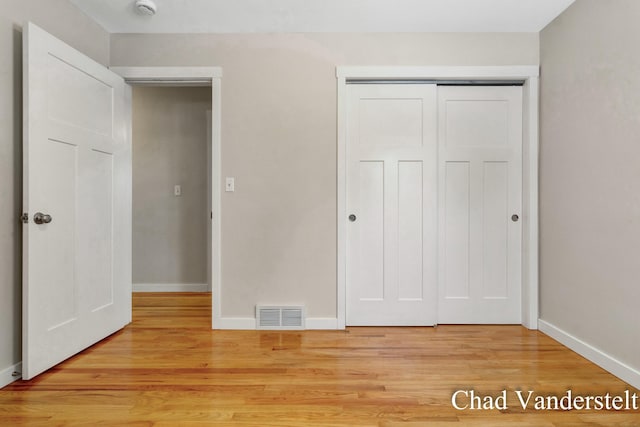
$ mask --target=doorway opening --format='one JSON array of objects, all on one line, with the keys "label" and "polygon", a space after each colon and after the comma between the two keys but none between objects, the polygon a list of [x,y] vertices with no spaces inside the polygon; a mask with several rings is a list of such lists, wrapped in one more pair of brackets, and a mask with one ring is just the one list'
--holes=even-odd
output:
[{"label": "doorway opening", "polygon": [[[211,291],[211,321],[212,329],[218,327],[221,309],[220,291],[221,285],[220,265],[221,257],[220,245],[221,225],[220,203],[221,167],[221,108],[221,84],[222,70],[218,67],[111,67],[111,70],[123,77],[127,83],[133,86],[133,104],[135,109],[136,95],[145,92],[155,92],[159,97],[163,90],[186,94],[190,91],[199,101],[192,105],[198,118],[184,117],[182,124],[172,123],[176,134],[190,132],[189,123],[193,118],[197,123],[203,120],[205,140],[203,155],[206,159],[204,170],[201,163],[199,168],[204,171],[205,187],[204,192],[196,190],[194,195],[201,194],[193,203],[194,212],[186,212],[181,221],[186,228],[192,219],[200,214],[206,227],[198,229],[206,235],[201,254],[189,244],[189,239],[183,237],[184,252],[174,257],[173,274],[186,271],[193,262],[199,272],[197,276],[189,276],[194,272],[187,272],[178,283],[173,283],[165,277],[163,282],[165,291]],[[181,183],[170,181],[176,175],[165,174],[166,181],[160,199],[165,198],[175,205],[190,205],[185,191],[191,191]],[[152,224],[145,224],[146,217],[134,209],[133,216],[134,250],[145,250],[145,240],[136,239],[135,234],[151,227]],[[136,281],[138,273],[143,274],[148,265],[140,265],[141,270],[133,273],[134,290],[143,290],[142,283]],[[139,181],[133,186],[140,191],[144,191],[143,181]],[[133,254],[134,270],[138,267],[136,261],[145,260]],[[134,150],[141,147],[136,146],[135,116],[133,142]],[[177,115],[169,114],[167,121],[176,120],[182,113]],[[136,160],[134,160],[134,181],[141,170],[136,170]],[[164,214],[164,220],[168,225],[171,221],[170,216]],[[152,129],[152,135],[158,136],[158,129]],[[159,289],[147,286],[147,291]],[[209,92],[209,98],[200,91]],[[175,253],[176,247],[169,251]],[[176,258],[183,260],[177,263]],[[205,271],[202,275],[202,264]],[[137,229],[136,222],[141,226]]]},{"label": "doorway opening", "polygon": [[168,86],[134,85],[132,89],[132,169],[133,173],[132,210],[132,278],[134,292],[207,292],[211,290],[210,258],[211,186],[210,178],[211,162],[210,133],[207,129],[211,107],[211,92],[209,87],[191,86]]}]

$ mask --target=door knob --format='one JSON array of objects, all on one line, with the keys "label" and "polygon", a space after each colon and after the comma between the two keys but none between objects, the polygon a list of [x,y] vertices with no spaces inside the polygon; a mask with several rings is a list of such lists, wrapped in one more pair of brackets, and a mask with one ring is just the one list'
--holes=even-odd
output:
[{"label": "door knob", "polygon": [[42,212],[37,212],[34,216],[33,218],[35,223],[38,224],[47,224],[51,222],[52,221],[52,217],[50,215],[41,213]]},{"label": "door knob", "polygon": [[511,217],[511,219],[513,222],[517,222],[519,220],[519,216],[517,214],[513,214]]},{"label": "door knob", "polygon": [[350,214],[348,218],[350,220],[348,221],[355,222],[356,220],[356,215],[352,214]]}]

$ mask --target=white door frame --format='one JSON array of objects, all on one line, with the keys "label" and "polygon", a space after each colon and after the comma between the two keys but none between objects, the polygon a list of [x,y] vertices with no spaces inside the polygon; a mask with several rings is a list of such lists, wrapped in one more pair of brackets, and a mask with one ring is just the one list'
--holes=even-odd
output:
[{"label": "white door frame", "polygon": [[139,84],[173,86],[210,86],[212,91],[211,114],[211,157],[209,161],[211,168],[211,198],[212,204],[211,233],[210,237],[211,258],[208,262],[211,278],[212,306],[212,328],[220,328],[221,308],[221,192],[222,179],[221,156],[221,87],[222,69],[218,67],[110,67],[110,69],[124,78],[128,84]]},{"label": "white door frame", "polygon": [[539,66],[460,66],[410,67],[342,66],[336,68],[337,84],[337,260],[337,317],[338,329],[344,329],[346,321],[346,228],[347,222],[346,199],[346,172],[347,80],[354,80],[518,80],[524,82],[523,91],[523,204],[522,219],[523,223],[522,254],[522,325],[530,329],[537,329],[539,308],[538,259],[538,142]]}]

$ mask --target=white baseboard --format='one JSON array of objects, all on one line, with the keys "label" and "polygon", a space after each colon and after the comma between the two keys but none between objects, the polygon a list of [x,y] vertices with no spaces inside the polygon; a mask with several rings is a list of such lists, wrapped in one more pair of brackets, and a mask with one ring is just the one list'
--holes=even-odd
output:
[{"label": "white baseboard", "polygon": [[0,371],[0,389],[13,382],[21,378],[21,375],[16,376],[12,375],[16,372],[21,372],[21,362],[11,366],[10,366]]},{"label": "white baseboard", "polygon": [[[214,320],[214,329],[243,330],[256,330],[256,319],[252,317],[250,318],[224,317]],[[336,318],[307,318],[305,321],[305,330],[334,330],[338,329],[338,323]]]},{"label": "white baseboard", "polygon": [[572,350],[614,375],[636,388],[640,388],[640,371],[620,361],[603,351],[598,349],[550,323],[539,319],[538,324],[539,330]]},{"label": "white baseboard", "polygon": [[307,318],[305,321],[305,325],[307,330],[334,330],[338,329],[338,322],[337,318]]},{"label": "white baseboard", "polygon": [[252,317],[250,318],[222,317],[224,318],[214,319],[213,326],[214,329],[239,330],[256,330],[256,319]]},{"label": "white baseboard", "polygon": [[162,283],[158,284],[152,283],[139,283],[131,285],[133,292],[208,292],[209,290],[207,284],[193,283],[188,283],[168,284]]}]

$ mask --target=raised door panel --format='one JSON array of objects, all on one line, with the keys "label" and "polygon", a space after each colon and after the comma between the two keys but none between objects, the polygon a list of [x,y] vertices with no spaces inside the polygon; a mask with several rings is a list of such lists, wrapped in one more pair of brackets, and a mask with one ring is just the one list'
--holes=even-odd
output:
[{"label": "raised door panel", "polygon": [[423,179],[423,161],[399,161],[398,166],[398,202],[397,206],[398,224],[398,250],[397,254],[398,262],[398,301],[421,301],[424,297],[424,250]]},{"label": "raised door panel", "polygon": [[471,241],[470,232],[470,168],[469,162],[458,162],[447,162],[445,166],[443,209],[444,214],[441,223],[443,234],[441,238],[444,247],[442,271],[443,276],[441,294],[441,298],[450,299],[470,298],[470,245]]},{"label": "raised door panel", "polygon": [[357,283],[358,300],[382,301],[384,297],[385,282],[384,277],[384,193],[384,161],[366,161],[359,164],[359,194],[360,198],[359,235],[359,264],[369,266],[360,270],[360,277]]}]

